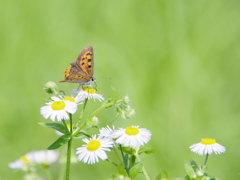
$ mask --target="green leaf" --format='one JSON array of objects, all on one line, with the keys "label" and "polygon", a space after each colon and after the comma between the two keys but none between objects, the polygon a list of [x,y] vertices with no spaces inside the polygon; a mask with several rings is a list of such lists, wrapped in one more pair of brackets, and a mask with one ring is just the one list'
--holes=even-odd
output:
[{"label": "green leaf", "polygon": [[78,134],[74,135],[74,137],[79,137],[84,135],[85,136],[89,138],[92,137],[90,135],[83,132],[79,132]]},{"label": "green leaf", "polygon": [[129,159],[129,166],[130,168],[134,166],[136,158],[136,156],[135,155],[131,155]]},{"label": "green leaf", "polygon": [[118,167],[119,174],[123,175],[125,178],[127,175],[127,174],[123,164],[120,164]]},{"label": "green leaf", "polygon": [[139,155],[143,153],[148,154],[154,153],[155,152],[153,148],[147,147],[143,148],[141,148],[138,153]]},{"label": "green leaf", "polygon": [[66,134],[64,135],[63,135],[60,137],[52,144],[46,149],[51,150],[52,150],[56,149],[60,147],[66,143],[72,138],[71,135],[67,134]]},{"label": "green leaf", "polygon": [[193,179],[197,177],[196,173],[191,164],[191,161],[190,163],[186,163],[184,164],[187,174],[190,179]]},{"label": "green leaf", "polygon": [[64,134],[68,134],[69,132],[67,128],[62,124],[58,123],[39,123],[41,126],[51,128],[56,130]]},{"label": "green leaf", "polygon": [[125,154],[123,158],[124,162],[125,169],[126,168],[128,168],[128,159],[129,155],[127,154]]},{"label": "green leaf", "polygon": [[197,164],[194,160],[190,160],[190,163],[192,167],[194,170],[195,171],[197,171],[199,169]]},{"label": "green leaf", "polygon": [[123,152],[124,152],[128,154],[135,154],[136,152],[136,150],[132,148],[128,147],[122,147]]},{"label": "green leaf", "polygon": [[136,175],[142,171],[142,163],[139,163],[137,164],[130,169],[129,173],[129,177],[132,179],[136,177]]},{"label": "green leaf", "polygon": [[167,180],[168,179],[168,175],[166,171],[161,171],[163,172],[159,173],[155,179],[156,180]]}]

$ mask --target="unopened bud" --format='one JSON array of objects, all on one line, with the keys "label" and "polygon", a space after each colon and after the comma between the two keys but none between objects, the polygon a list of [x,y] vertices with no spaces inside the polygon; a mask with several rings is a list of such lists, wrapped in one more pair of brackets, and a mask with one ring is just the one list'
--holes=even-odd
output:
[{"label": "unopened bud", "polygon": [[57,85],[55,82],[50,81],[46,83],[44,87],[44,90],[49,94],[54,94],[54,95],[58,94],[58,90]]}]

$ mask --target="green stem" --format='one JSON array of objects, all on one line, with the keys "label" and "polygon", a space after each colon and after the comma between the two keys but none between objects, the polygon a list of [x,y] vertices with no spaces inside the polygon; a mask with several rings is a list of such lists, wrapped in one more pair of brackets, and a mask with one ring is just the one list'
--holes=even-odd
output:
[{"label": "green stem", "polygon": [[52,177],[48,169],[49,168],[43,165],[41,166],[48,180],[52,180]]},{"label": "green stem", "polygon": [[[146,180],[150,180],[150,179],[144,166],[142,166],[142,170]],[[136,158],[140,163],[141,160],[139,156],[138,151],[140,149],[136,149],[136,153],[135,154]]]},{"label": "green stem", "polygon": [[110,102],[112,103],[108,103],[101,106],[93,112],[90,116],[91,117],[95,116],[95,115],[101,111],[103,109],[110,106],[114,105],[114,102]]},{"label": "green stem", "polygon": [[210,154],[206,154],[205,163],[204,161],[204,165],[205,167],[208,159],[208,155]]},{"label": "green stem", "polygon": [[66,172],[66,178],[64,179],[69,180],[70,174],[70,168],[71,156],[71,152],[72,138],[68,141],[67,157]]},{"label": "green stem", "polygon": [[74,138],[86,125],[86,120],[82,125],[75,130],[72,135]]},{"label": "green stem", "polygon": [[[71,161],[71,150],[72,142],[72,138],[68,141],[67,156],[66,171],[66,178],[64,179],[69,180],[70,174],[70,167],[71,163],[70,165]],[[72,114],[69,114],[70,118],[70,132],[72,135]]]},{"label": "green stem", "polygon": [[114,119],[107,123],[107,125],[108,125],[112,123],[119,117],[119,112]]},{"label": "green stem", "polygon": [[81,113],[79,117],[79,119],[76,126],[78,127],[81,121],[86,107],[88,101],[87,97],[84,102],[83,108]]},{"label": "green stem", "polygon": [[64,121],[66,120],[62,120],[63,123],[67,131],[69,132],[69,130],[66,122]]},{"label": "green stem", "polygon": [[72,134],[73,127],[72,126],[72,114],[69,113],[70,119],[70,134]]},{"label": "green stem", "polygon": [[129,176],[129,172],[128,161],[128,157],[126,160],[122,149],[122,147],[120,144],[119,146],[121,153],[123,161],[124,168]]}]

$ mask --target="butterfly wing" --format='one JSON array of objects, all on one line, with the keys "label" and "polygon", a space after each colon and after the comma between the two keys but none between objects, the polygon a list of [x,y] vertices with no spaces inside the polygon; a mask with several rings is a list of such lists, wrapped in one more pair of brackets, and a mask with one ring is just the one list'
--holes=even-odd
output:
[{"label": "butterfly wing", "polygon": [[87,46],[79,55],[77,58],[76,62],[77,64],[84,73],[88,76],[93,77],[94,69],[94,58],[93,47],[91,46]]},{"label": "butterfly wing", "polygon": [[65,79],[62,81],[59,82],[67,82],[84,84],[88,83],[94,80],[92,76],[93,76],[94,64],[93,54],[93,50],[92,46],[87,46],[89,47],[84,48],[84,50],[80,53],[75,62],[72,62],[69,68],[65,70],[64,75],[65,75]]}]

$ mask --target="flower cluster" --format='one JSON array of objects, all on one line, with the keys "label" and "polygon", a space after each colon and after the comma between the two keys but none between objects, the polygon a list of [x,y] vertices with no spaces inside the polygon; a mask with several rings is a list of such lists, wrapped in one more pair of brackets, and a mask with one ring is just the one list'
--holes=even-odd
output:
[{"label": "flower cluster", "polygon": [[[58,120],[56,121],[66,120],[70,119],[68,114],[74,114],[77,110],[77,105],[82,104],[82,102],[86,99],[92,99],[102,101],[105,99],[101,95],[96,93],[96,90],[88,87],[82,87],[82,89],[78,90],[74,89],[71,94],[70,96],[60,95],[57,98],[56,93],[57,89],[55,84],[52,81],[51,83],[47,83],[45,86],[45,90],[49,93],[50,92],[54,92],[55,95],[51,97],[51,98],[50,102],[47,102],[45,106],[43,106],[40,110],[41,115],[46,119],[49,118],[53,121]],[[78,94],[75,96],[76,92]]]},{"label": "flower cluster", "polygon": [[100,128],[100,133],[98,137],[97,138],[95,134],[89,139],[83,139],[83,140],[86,144],[79,148],[77,148],[78,160],[83,162],[85,163],[92,164],[98,162],[99,162],[98,158],[105,160],[107,159],[107,155],[106,155],[105,151],[110,151],[110,150],[113,146],[114,143],[122,145],[124,147],[136,148],[145,144],[150,140],[151,136],[151,132],[149,130],[142,128],[137,127],[139,126],[132,126],[125,128],[120,128],[116,131],[113,125],[113,129],[108,126],[101,129]]}]

